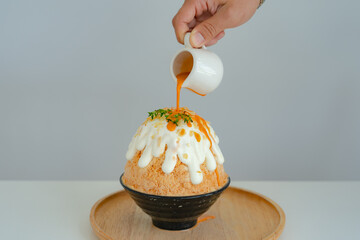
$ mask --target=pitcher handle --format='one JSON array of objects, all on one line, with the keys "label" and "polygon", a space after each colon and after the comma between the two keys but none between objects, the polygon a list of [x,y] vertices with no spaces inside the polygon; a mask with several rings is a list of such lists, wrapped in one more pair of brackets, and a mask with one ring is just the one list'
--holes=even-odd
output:
[{"label": "pitcher handle", "polygon": [[[185,48],[191,48],[191,49],[193,48],[190,43],[190,34],[192,33],[188,32],[185,34],[184,41]],[[200,48],[205,49],[206,49],[206,48],[204,45]]]}]

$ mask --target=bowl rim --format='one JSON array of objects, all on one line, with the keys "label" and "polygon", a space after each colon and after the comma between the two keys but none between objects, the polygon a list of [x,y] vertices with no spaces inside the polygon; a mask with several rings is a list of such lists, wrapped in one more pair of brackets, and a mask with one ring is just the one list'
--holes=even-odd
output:
[{"label": "bowl rim", "polygon": [[226,184],[221,188],[216,190],[215,191],[197,195],[179,196],[173,196],[155,195],[146,193],[135,190],[125,185],[122,180],[124,173],[122,173],[119,180],[121,184],[124,188],[126,190],[137,194],[159,199],[159,198],[170,199],[192,199],[214,195],[223,191],[230,185],[231,180],[229,176],[228,175],[228,180]]}]

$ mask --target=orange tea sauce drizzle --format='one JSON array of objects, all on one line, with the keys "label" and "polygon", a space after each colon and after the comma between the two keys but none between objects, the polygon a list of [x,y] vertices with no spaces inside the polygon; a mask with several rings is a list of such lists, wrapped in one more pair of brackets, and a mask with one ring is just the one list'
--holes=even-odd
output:
[{"label": "orange tea sauce drizzle", "polygon": [[215,216],[206,216],[202,217],[198,219],[196,224],[193,228],[197,227],[198,224],[202,222],[204,222],[211,219],[215,219]]},{"label": "orange tea sauce drizzle", "polygon": [[206,94],[201,94],[192,89],[186,87],[186,89],[187,89],[201,96],[206,96]]},{"label": "orange tea sauce drizzle", "polygon": [[212,219],[215,219],[215,216],[206,216],[201,218],[196,222],[199,223]]},{"label": "orange tea sauce drizzle", "polygon": [[205,120],[199,116],[197,115],[193,116],[193,117],[196,122],[198,126],[200,131],[206,136],[210,143],[210,150],[212,147],[212,141],[209,135],[210,133],[210,129],[207,124]]},{"label": "orange tea sauce drizzle", "polygon": [[[186,79],[190,73],[191,72],[185,72],[181,73],[176,76],[177,80],[176,95],[176,108],[173,114],[175,114],[181,111],[179,107],[180,101],[180,94],[182,86]],[[211,132],[210,134],[210,129],[207,123],[204,119],[199,116],[195,114],[196,115],[191,115],[191,116],[195,121],[197,124],[199,129],[206,137],[209,140],[210,144],[210,150],[212,147],[212,139],[211,141],[212,135],[210,138]],[[174,131],[176,127],[175,123],[169,122],[167,126],[168,130],[170,131]],[[204,96],[206,96],[201,94],[200,94],[195,91],[191,89],[187,88],[188,89],[199,95]],[[191,123],[187,123],[187,124],[190,128],[192,125]],[[198,135],[197,139],[199,143],[200,139]]]},{"label": "orange tea sauce drizzle", "polygon": [[180,94],[181,89],[184,82],[190,73],[191,72],[184,72],[182,73],[181,73],[176,76],[177,78],[177,86],[176,91],[177,89],[177,95],[176,110],[179,110]]},{"label": "orange tea sauce drizzle", "polygon": [[217,179],[218,186],[220,186],[220,180],[217,166],[215,170],[215,171]]},{"label": "orange tea sauce drizzle", "polygon": [[176,128],[176,124],[174,124],[174,123],[170,121],[169,123],[168,121],[167,128],[169,131],[174,131]]},{"label": "orange tea sauce drizzle", "polygon": [[[180,92],[183,84],[187,78],[190,73],[191,72],[184,72],[182,73],[181,73],[176,76],[177,80],[177,89],[176,87],[177,93],[177,98],[176,107],[177,111],[179,109],[180,97]],[[206,94],[201,94],[197,92],[190,88],[186,88],[189,90],[201,96],[206,96]]]}]

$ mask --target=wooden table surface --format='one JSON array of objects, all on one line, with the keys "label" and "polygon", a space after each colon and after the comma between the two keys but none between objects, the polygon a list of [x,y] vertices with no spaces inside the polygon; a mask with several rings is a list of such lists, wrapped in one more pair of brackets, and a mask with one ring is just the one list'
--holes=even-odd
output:
[{"label": "wooden table surface", "polygon": [[[96,236],[92,232],[89,220],[89,216],[92,205],[99,199],[106,195],[121,189],[120,184],[116,181],[0,181],[0,239],[25,239],[29,240],[36,239],[67,240],[71,239],[82,240],[97,240]],[[282,207],[286,214],[286,225],[280,240],[307,240],[314,239],[318,240],[347,239],[360,239],[360,182],[307,182],[261,181],[257,182],[243,181],[234,181],[230,185],[256,191],[272,199]]]}]

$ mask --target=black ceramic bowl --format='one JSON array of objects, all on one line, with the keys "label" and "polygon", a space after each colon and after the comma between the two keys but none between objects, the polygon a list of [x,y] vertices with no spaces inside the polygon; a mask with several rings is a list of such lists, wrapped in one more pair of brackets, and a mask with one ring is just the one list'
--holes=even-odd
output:
[{"label": "black ceramic bowl", "polygon": [[125,185],[122,180],[123,173],[120,178],[120,183],[140,208],[147,214],[151,216],[153,224],[154,225],[159,228],[169,230],[182,230],[190,228],[196,225],[198,217],[209,209],[213,205],[220,195],[230,184],[230,177],[228,181],[222,188],[215,191],[199,195],[187,196],[167,196],[153,195],[140,192],[130,188]]}]

